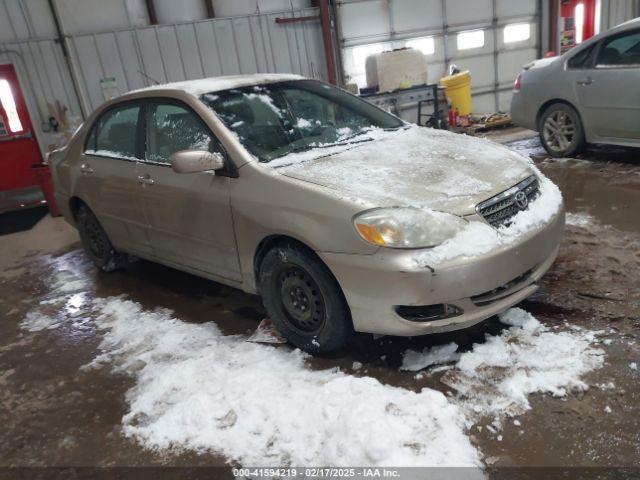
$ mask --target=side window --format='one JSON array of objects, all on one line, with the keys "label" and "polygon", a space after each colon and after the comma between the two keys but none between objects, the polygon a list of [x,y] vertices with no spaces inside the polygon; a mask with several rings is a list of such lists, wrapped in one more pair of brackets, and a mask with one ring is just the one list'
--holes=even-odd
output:
[{"label": "side window", "polygon": [[590,61],[595,50],[596,44],[595,44],[579,52],[569,59],[568,64],[568,68],[572,69],[576,69],[585,68],[591,63]]},{"label": "side window", "polygon": [[599,66],[640,66],[640,30],[608,40],[605,40],[599,53],[597,64]]},{"label": "side window", "polygon": [[136,145],[138,118],[140,110],[140,105],[135,105],[131,106],[125,106],[112,109],[99,118],[90,135],[87,144],[87,152],[101,154],[106,156],[110,156],[130,158],[137,158]]},{"label": "side window", "polygon": [[183,150],[203,150],[213,152],[220,151],[219,145],[209,130],[195,113],[184,107],[171,103],[159,103],[151,102],[148,107],[147,116],[147,138],[146,159],[153,162],[169,164],[171,153]]}]

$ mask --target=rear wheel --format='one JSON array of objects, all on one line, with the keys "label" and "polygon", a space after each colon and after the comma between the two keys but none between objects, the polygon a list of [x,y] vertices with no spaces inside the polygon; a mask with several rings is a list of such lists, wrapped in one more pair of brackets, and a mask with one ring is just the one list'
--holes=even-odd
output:
[{"label": "rear wheel", "polygon": [[554,157],[572,157],[579,153],[585,146],[585,139],[583,127],[579,116],[574,108],[564,103],[557,103],[548,107],[541,116],[539,129],[541,142],[548,153]]},{"label": "rear wheel", "polygon": [[90,209],[85,205],[81,205],[78,210],[76,216],[76,223],[84,249],[87,254],[95,265],[103,271],[110,272],[122,267],[127,263],[127,256],[115,251],[106,233],[102,228],[98,220]]},{"label": "rear wheel", "polygon": [[338,350],[346,345],[353,332],[349,309],[339,286],[325,265],[315,256],[294,245],[282,245],[274,248],[267,252],[261,263],[259,271],[259,286],[264,305],[274,324],[290,343],[310,353],[320,353]]}]

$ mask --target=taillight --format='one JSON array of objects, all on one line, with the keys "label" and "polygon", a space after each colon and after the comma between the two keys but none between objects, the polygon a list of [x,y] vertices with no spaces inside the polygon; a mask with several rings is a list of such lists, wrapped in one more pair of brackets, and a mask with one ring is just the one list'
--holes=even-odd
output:
[{"label": "taillight", "polygon": [[521,74],[522,76],[521,72],[516,78],[514,84],[513,91],[515,92],[519,92],[521,88]]}]

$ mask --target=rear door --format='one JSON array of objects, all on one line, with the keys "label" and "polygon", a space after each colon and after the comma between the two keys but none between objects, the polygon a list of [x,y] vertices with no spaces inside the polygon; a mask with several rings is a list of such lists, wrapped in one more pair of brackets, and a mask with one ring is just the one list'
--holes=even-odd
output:
[{"label": "rear door", "polygon": [[144,256],[152,252],[147,236],[146,221],[140,197],[140,184],[138,180],[138,162],[143,156],[142,136],[143,132],[142,118],[143,112],[141,102],[134,101],[117,105],[108,109],[95,122],[86,142],[81,161],[76,163],[78,182],[78,196],[86,201],[99,220],[102,226],[117,249]]},{"label": "rear door", "polygon": [[149,226],[148,235],[156,257],[171,263],[236,281],[241,279],[230,204],[229,185],[230,179],[226,172],[175,173],[170,165],[171,153],[182,150],[204,150],[226,154],[216,138],[201,118],[187,105],[177,100],[167,98],[146,101],[146,143],[145,162],[140,164],[139,176],[141,193]]},{"label": "rear door", "polygon": [[11,190],[20,190],[35,186],[36,182],[30,169],[33,164],[41,163],[42,159],[25,102],[15,70],[11,64],[0,65],[0,192]]},{"label": "rear door", "polygon": [[592,66],[576,74],[575,83],[576,92],[584,119],[593,134],[601,139],[640,139],[640,28],[608,37],[601,41]]}]

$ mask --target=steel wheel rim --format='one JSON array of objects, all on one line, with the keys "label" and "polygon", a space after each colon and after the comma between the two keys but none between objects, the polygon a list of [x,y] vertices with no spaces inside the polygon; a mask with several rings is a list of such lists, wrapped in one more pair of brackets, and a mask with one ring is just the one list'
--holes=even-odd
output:
[{"label": "steel wheel rim", "polygon": [[282,312],[288,324],[293,328],[306,334],[319,331],[325,323],[325,307],[323,297],[317,284],[309,274],[302,268],[293,264],[285,264],[278,270],[274,284],[274,292]]},{"label": "steel wheel rim", "polygon": [[543,127],[543,135],[547,145],[556,151],[563,151],[569,148],[575,136],[576,126],[569,114],[565,111],[559,110],[554,112],[546,118]]},{"label": "steel wheel rim", "polygon": [[85,232],[85,236],[87,243],[88,248],[91,254],[98,258],[103,258],[105,254],[106,249],[106,245],[101,231],[99,225],[94,221],[90,220],[85,223],[84,228]]}]

